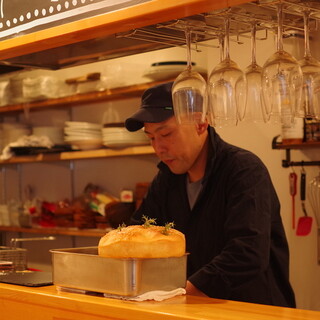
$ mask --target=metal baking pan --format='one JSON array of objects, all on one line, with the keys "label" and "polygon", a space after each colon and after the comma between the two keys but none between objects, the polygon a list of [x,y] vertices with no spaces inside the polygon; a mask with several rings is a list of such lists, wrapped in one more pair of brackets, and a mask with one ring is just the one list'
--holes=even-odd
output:
[{"label": "metal baking pan", "polygon": [[51,250],[53,266],[53,283],[58,286],[68,288],[78,289],[124,296],[136,296],[149,291],[158,290],[165,290],[169,291],[178,288],[185,287],[186,281],[186,270],[187,254],[181,257],[142,259],[122,259],[106,258],[98,256],[98,247],[83,247],[81,248],[55,249]]}]

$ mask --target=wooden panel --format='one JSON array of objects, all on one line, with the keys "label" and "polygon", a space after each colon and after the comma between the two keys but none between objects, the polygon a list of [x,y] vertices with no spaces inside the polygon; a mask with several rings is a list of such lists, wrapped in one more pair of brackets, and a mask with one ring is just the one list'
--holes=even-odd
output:
[{"label": "wooden panel", "polygon": [[140,5],[139,5],[89,18],[25,35],[2,41],[0,59],[3,60],[35,52],[91,39],[93,39],[116,33],[175,19],[226,7],[240,4],[250,1],[242,0],[164,0],[154,0]]},{"label": "wooden panel", "polygon": [[92,17],[121,9],[152,0],[118,0],[114,1],[104,0],[92,0],[88,1],[84,0],[80,1],[68,1],[60,2],[56,0],[27,0],[29,1],[13,0],[7,1],[1,0],[1,6],[0,29],[0,39],[2,40],[15,37],[21,33],[26,34],[33,32],[36,30],[44,30],[54,26],[61,25],[82,19]]}]

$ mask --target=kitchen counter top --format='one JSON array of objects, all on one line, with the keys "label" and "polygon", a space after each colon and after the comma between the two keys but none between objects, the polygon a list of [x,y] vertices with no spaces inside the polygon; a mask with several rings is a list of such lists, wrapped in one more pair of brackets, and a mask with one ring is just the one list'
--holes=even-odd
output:
[{"label": "kitchen counter top", "polygon": [[83,320],[120,319],[148,320],[183,319],[206,320],[204,319],[227,320],[282,320],[286,319],[303,320],[315,320],[320,318],[320,312],[269,306],[200,297],[188,296],[179,296],[160,302],[151,301],[139,302],[126,301],[101,297],[64,292],[58,292],[55,286],[50,286],[34,288],[4,284],[0,284],[0,301],[1,319],[12,320],[70,320],[79,319]]}]

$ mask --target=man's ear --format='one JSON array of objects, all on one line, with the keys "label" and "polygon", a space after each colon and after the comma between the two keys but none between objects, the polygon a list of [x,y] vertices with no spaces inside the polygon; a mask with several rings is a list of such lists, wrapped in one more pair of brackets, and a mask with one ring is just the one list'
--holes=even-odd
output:
[{"label": "man's ear", "polygon": [[207,131],[208,126],[208,122],[206,119],[204,122],[198,123],[196,125],[197,133],[200,135]]}]

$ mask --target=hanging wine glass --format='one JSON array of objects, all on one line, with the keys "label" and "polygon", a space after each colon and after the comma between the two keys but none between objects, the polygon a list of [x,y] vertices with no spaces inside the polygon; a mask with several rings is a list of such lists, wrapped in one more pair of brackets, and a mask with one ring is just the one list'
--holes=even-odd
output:
[{"label": "hanging wine glass", "polygon": [[244,120],[254,122],[267,122],[267,116],[263,102],[262,95],[261,83],[262,67],[259,66],[256,61],[256,34],[257,22],[253,20],[251,31],[251,62],[249,66],[244,70],[243,76],[239,78],[236,84],[236,94],[237,100],[238,116],[239,120]]},{"label": "hanging wine glass", "polygon": [[[219,33],[217,37],[218,37],[218,40],[220,52],[220,64],[225,58],[225,47],[224,45],[225,41],[225,37],[224,33]],[[209,124],[214,127],[215,125],[216,127],[215,117],[213,108],[208,108],[208,112],[207,112]]]},{"label": "hanging wine glass", "polygon": [[235,88],[236,82],[243,73],[236,63],[230,59],[229,46],[230,18],[228,15],[225,19],[225,57],[212,71],[209,77],[208,82],[209,109],[210,113],[214,115],[214,121],[217,126],[236,125],[238,120],[236,101]]},{"label": "hanging wine glass", "polygon": [[303,11],[304,23],[304,39],[305,37],[304,48],[305,50],[303,59],[299,61],[303,75],[303,85],[302,102],[299,107],[296,111],[296,116],[309,118],[309,119],[317,117],[320,99],[320,97],[317,93],[320,87],[320,62],[312,56],[310,51],[309,36],[309,20],[311,11],[308,8]]},{"label": "hanging wine glass", "polygon": [[278,119],[283,123],[287,124],[292,123],[295,112],[300,105],[302,93],[302,72],[299,64],[293,56],[283,50],[283,4],[280,2],[277,6],[278,27],[277,31],[277,50],[265,63],[262,70],[262,84],[264,104],[265,104],[267,114],[272,117]]},{"label": "hanging wine glass", "polygon": [[207,89],[206,82],[200,74],[192,69],[191,54],[191,30],[188,26],[185,31],[187,50],[187,68],[176,78],[172,87],[172,94],[174,110],[178,123],[201,123],[205,121],[207,110]]}]

